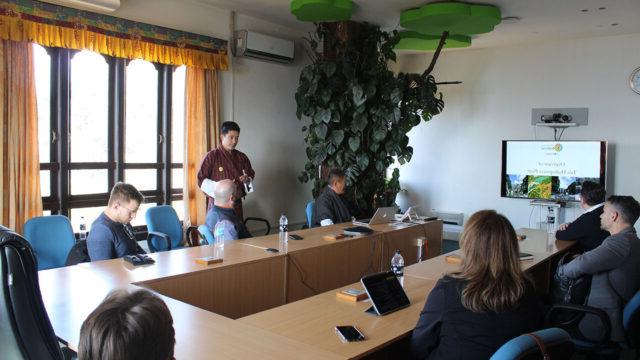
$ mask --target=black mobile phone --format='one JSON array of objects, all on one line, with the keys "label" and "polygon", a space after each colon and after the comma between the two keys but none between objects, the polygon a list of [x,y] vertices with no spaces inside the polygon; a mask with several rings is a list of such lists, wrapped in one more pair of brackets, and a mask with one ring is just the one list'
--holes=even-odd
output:
[{"label": "black mobile phone", "polygon": [[336,326],[335,329],[336,334],[340,337],[341,341],[345,343],[348,342],[361,341],[366,340],[364,336],[356,327],[352,326]]},{"label": "black mobile phone", "polygon": [[292,240],[301,240],[304,238],[296,234],[289,234],[289,238]]}]

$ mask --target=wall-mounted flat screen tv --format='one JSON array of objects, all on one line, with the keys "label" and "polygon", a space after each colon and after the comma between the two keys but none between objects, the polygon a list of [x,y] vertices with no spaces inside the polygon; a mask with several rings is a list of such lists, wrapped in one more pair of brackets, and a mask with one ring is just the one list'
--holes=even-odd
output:
[{"label": "wall-mounted flat screen tv", "polygon": [[582,184],[586,181],[592,181],[605,186],[606,154],[607,141],[539,141],[503,140],[502,147],[501,197],[539,199],[558,201],[579,201]]}]

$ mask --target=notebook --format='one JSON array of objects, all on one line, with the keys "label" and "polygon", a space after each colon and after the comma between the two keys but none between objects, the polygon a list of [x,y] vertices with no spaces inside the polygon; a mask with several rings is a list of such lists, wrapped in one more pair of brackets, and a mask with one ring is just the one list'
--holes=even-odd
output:
[{"label": "notebook", "polygon": [[396,207],[383,207],[377,209],[373,217],[369,219],[361,219],[353,221],[353,225],[366,226],[387,223],[395,220]]}]

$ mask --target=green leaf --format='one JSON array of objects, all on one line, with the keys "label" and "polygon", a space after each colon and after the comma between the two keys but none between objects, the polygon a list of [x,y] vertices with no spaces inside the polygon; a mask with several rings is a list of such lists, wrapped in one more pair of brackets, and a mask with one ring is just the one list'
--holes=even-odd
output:
[{"label": "green leaf", "polygon": [[360,139],[359,137],[353,136],[354,137],[350,137],[348,141],[349,145],[349,147],[353,152],[357,151],[360,145]]},{"label": "green leaf", "polygon": [[367,126],[367,119],[366,115],[362,114],[360,114],[355,117],[354,122],[357,130],[359,131],[363,131]]},{"label": "green leaf", "polygon": [[333,130],[331,134],[331,139],[332,143],[336,146],[339,146],[342,142],[344,138],[344,131],[342,130]]},{"label": "green leaf", "polygon": [[380,161],[376,161],[375,166],[376,170],[380,173],[382,173],[385,169],[384,163]]},{"label": "green leaf", "polygon": [[336,68],[336,64],[332,62],[328,62],[323,64],[323,70],[327,78],[330,78],[335,72]]},{"label": "green leaf", "polygon": [[307,129],[307,126],[303,126],[302,129],[303,132],[307,131],[308,127]]},{"label": "green leaf", "polygon": [[323,88],[321,92],[321,98],[323,102],[323,103],[328,104],[331,98],[331,90],[327,88]]},{"label": "green leaf", "polygon": [[355,106],[358,107],[363,104],[366,100],[366,96],[363,91],[362,87],[360,85],[356,85],[352,87],[353,101]]},{"label": "green leaf", "polygon": [[315,127],[315,133],[318,138],[322,140],[325,140],[328,129],[328,127],[324,124],[321,123]]},{"label": "green leaf", "polygon": [[387,129],[379,129],[375,131],[374,130],[373,137],[374,141],[377,142],[381,142],[385,139],[387,131],[385,130]]},{"label": "green leaf", "polygon": [[321,122],[325,123],[329,123],[331,120],[331,111],[328,109],[321,109],[315,114],[314,118],[314,122],[317,123],[321,123]]},{"label": "green leaf", "polygon": [[394,88],[396,89],[393,89],[390,95],[390,101],[395,104],[399,103],[400,101],[400,91],[398,88]]},{"label": "green leaf", "polygon": [[367,155],[365,154],[361,154],[357,156],[357,163],[361,170],[364,171],[367,167],[369,163],[369,159]]}]

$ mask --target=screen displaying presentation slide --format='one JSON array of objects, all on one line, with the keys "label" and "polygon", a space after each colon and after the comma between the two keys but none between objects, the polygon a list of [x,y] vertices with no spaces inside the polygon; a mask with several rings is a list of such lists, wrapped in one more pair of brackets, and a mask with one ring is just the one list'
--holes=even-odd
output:
[{"label": "screen displaying presentation slide", "polygon": [[503,182],[501,188],[502,197],[508,197],[570,201],[578,201],[582,183],[590,181],[604,185],[605,177],[606,142],[596,141],[503,141],[502,176]]}]

